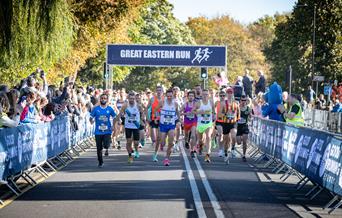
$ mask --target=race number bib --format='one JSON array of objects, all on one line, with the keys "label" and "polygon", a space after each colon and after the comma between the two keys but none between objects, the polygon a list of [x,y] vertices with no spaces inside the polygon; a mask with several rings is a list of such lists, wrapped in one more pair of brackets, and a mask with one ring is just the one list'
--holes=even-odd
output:
[{"label": "race number bib", "polygon": [[104,125],[100,125],[99,128],[100,131],[107,131],[108,130],[108,126]]}]

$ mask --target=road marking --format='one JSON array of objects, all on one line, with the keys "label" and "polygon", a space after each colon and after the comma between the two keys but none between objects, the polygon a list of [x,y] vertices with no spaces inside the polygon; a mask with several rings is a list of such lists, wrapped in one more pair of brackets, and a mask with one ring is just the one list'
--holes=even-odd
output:
[{"label": "road marking", "polygon": [[194,201],[198,217],[203,218],[201,217],[205,218],[207,217],[205,213],[200,195],[195,179],[187,156],[182,145],[180,147],[182,155],[184,160],[185,166],[190,184]]},{"label": "road marking", "polygon": [[208,180],[202,168],[200,163],[197,158],[194,158],[194,161],[196,165],[201,178],[203,184],[208,195],[213,208],[217,218],[223,218],[225,217],[222,211],[219,203],[214,193],[213,192]]}]

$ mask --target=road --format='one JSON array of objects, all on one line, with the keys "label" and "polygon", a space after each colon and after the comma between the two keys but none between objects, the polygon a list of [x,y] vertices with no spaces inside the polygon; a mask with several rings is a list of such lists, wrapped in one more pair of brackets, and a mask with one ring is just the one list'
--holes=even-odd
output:
[{"label": "road", "polygon": [[135,160],[133,164],[128,164],[125,151],[111,150],[109,156],[105,158],[104,168],[97,168],[96,151],[94,147],[57,173],[24,194],[0,211],[0,217],[23,217],[28,218],[49,217],[171,217],[298,217],[298,215],[287,206],[285,201],[278,197],[273,186],[261,181],[256,169],[252,164],[252,160],[248,159],[247,163],[242,162],[240,158],[234,158],[227,166],[220,157],[213,157],[210,164],[204,162],[203,156],[193,160],[184,149],[172,155],[171,165],[167,167],[162,165],[162,151],[158,163],[152,162],[152,147],[148,143],[143,150],[139,159]]}]

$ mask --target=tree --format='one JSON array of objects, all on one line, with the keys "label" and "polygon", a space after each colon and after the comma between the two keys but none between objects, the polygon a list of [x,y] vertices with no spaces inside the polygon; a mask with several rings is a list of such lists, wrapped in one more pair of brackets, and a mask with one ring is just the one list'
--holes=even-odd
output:
[{"label": "tree", "polygon": [[[248,30],[228,16],[221,16],[211,19],[201,16],[203,17],[191,18],[188,20],[187,24],[192,31],[193,36],[198,44],[219,45],[227,45],[227,49],[228,80],[233,83],[238,75],[243,75],[244,70],[247,68],[252,71],[252,75],[256,76],[256,71],[260,69],[268,73],[268,67],[265,61],[265,57],[261,51],[260,44],[252,38]],[[215,70],[209,71],[210,75],[217,74]]]},{"label": "tree", "polygon": [[312,82],[312,49],[313,27],[313,15],[315,9],[316,15],[316,25],[315,30],[316,34],[315,49],[315,75],[324,75],[329,80],[342,80],[342,37],[341,33],[342,27],[342,0],[302,0],[297,3],[291,15],[287,16],[287,20],[281,22],[276,26],[275,33],[275,38],[269,48],[265,52],[267,58],[272,64],[272,75],[280,80],[284,78],[288,66],[291,65],[294,73],[293,78],[293,83],[295,91],[301,91]]}]

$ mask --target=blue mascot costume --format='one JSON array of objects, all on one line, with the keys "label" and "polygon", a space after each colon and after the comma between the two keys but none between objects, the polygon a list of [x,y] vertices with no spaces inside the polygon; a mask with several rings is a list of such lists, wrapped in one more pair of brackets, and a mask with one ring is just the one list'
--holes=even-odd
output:
[{"label": "blue mascot costume", "polygon": [[282,104],[282,88],[275,82],[269,87],[269,91],[265,94],[267,104],[263,107],[262,108],[262,113],[263,117],[267,117],[272,120],[283,121],[283,119],[282,115],[278,109],[278,106]]}]

